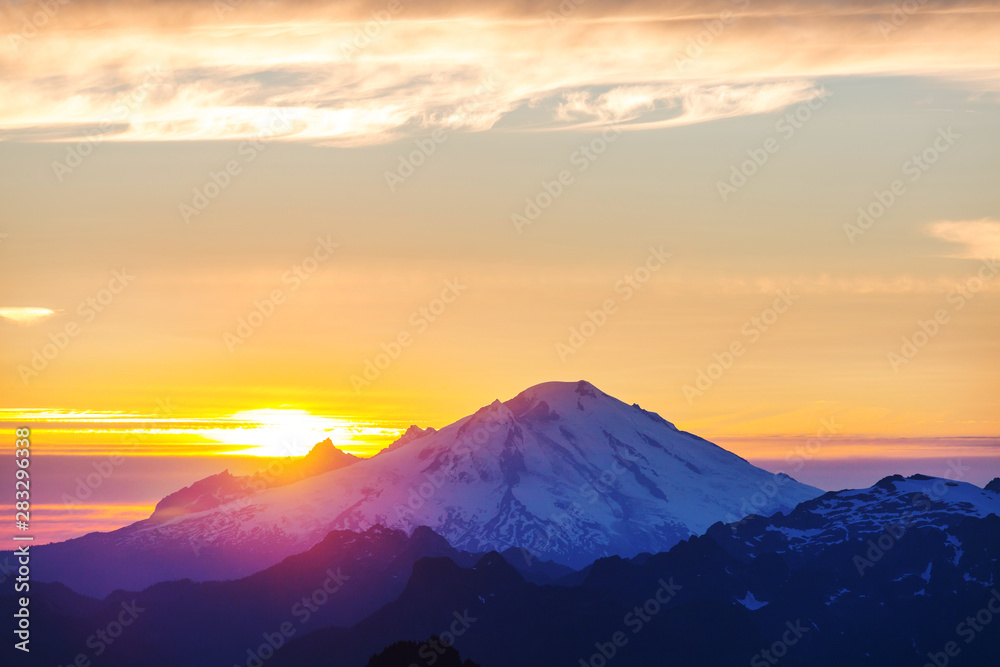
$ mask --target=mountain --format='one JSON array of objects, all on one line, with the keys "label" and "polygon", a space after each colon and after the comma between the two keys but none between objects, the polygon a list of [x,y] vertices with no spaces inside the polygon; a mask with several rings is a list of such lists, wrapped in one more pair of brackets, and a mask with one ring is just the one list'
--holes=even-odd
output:
[{"label": "mountain", "polygon": [[337,449],[328,438],[314,446],[306,456],[297,459],[287,458],[274,461],[269,468],[246,476],[233,476],[228,470],[201,480],[190,486],[164,497],[156,506],[150,519],[154,521],[164,521],[181,515],[198,513],[238,501],[264,489],[282,486],[310,477],[351,465],[362,459]]},{"label": "mountain", "polygon": [[313,546],[332,530],[363,531],[378,524],[409,531],[426,524],[462,551],[525,549],[538,558],[578,569],[603,556],[662,551],[722,520],[734,521],[746,515],[787,511],[822,492],[783,475],[774,475],[703,439],[680,430],[656,414],[622,402],[581,381],[576,383],[552,382],[533,387],[505,402],[497,401],[438,431],[413,429],[390,450],[342,468],[263,490],[206,509],[187,498],[179,505],[193,511],[161,520],[140,522],[121,530],[39,547],[38,579],[61,581],[83,593],[100,596],[115,588],[137,589],[168,578],[221,579],[245,576]]},{"label": "mountain", "polygon": [[[1000,494],[965,483],[922,475],[904,476],[896,475],[884,478],[870,488],[831,492],[801,504],[787,515],[776,515],[769,518],[751,517],[733,527],[737,536],[746,536],[741,551],[759,556],[775,552],[791,560],[809,558],[817,552],[839,547],[845,543],[873,541],[884,546],[871,550],[875,556],[886,550],[885,544],[894,544],[907,534],[941,534],[953,553],[956,565],[965,547],[949,532],[967,519],[1000,515]],[[855,561],[860,570],[873,566],[879,559],[861,554]]]},{"label": "mountain", "polygon": [[870,488],[834,492],[804,503],[789,513],[712,526],[706,534],[682,542],[668,552],[627,559],[612,557],[597,560],[573,586],[539,586],[528,583],[497,554],[489,554],[469,569],[442,557],[419,560],[401,597],[349,629],[323,629],[292,640],[275,655],[271,666],[320,667],[334,654],[342,667],[361,667],[372,652],[395,641],[458,629],[453,644],[462,655],[484,667],[617,664],[633,667],[679,666],[784,665],[792,666],[993,665],[1000,650],[1000,560],[1000,495],[968,484],[919,476],[886,478]]},{"label": "mountain", "polygon": [[431,637],[427,641],[419,643],[412,641],[397,642],[371,658],[365,667],[408,667],[426,660],[432,656],[437,667],[480,667],[468,660],[463,661],[455,649],[442,643],[440,637]]},{"label": "mountain", "polygon": [[377,453],[382,455],[395,450],[413,440],[423,436],[432,434],[437,431],[432,426],[425,429],[421,428],[416,425],[410,425],[400,437],[386,448]]},{"label": "mountain", "polygon": [[[482,556],[458,551],[428,528],[420,527],[411,534],[375,526],[364,533],[333,531],[311,549],[243,579],[214,582],[171,581],[158,583],[142,591],[116,591],[101,601],[79,596],[61,584],[31,583],[33,636],[46,637],[31,652],[37,664],[72,664],[94,629],[104,627],[125,608],[136,610],[135,622],[102,654],[100,665],[128,665],[208,667],[246,663],[249,649],[258,652],[263,641],[275,645],[320,627],[353,625],[401,595],[416,562],[429,557],[442,557],[471,568]],[[9,589],[0,594],[0,608],[14,613],[14,593]]]},{"label": "mountain", "polygon": [[[93,635],[129,608],[138,611],[137,621],[101,651],[103,667],[245,665],[328,667],[437,665],[464,659],[485,667],[617,664],[633,667],[762,665],[812,666],[923,664],[988,665],[1000,654],[1000,586],[1000,494],[960,482],[918,475],[888,477],[869,488],[832,492],[804,502],[789,512],[712,525],[705,534],[682,541],[666,552],[601,558],[556,585],[532,583],[514,564],[525,552],[472,554],[456,550],[429,528],[419,527],[410,534],[376,526],[364,532],[334,531],[309,550],[249,577],[226,582],[165,582],[136,593],[117,591],[100,601],[80,596],[61,585],[32,583],[32,629],[46,640],[33,648],[33,664],[70,664],[76,654],[95,658]],[[16,596],[10,589],[0,594],[0,613],[14,613]],[[0,656],[14,654],[9,643]]]}]

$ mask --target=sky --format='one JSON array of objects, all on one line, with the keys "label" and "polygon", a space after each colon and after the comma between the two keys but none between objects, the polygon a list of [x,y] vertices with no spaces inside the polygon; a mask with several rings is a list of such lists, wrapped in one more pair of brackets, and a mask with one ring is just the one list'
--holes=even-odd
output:
[{"label": "sky", "polygon": [[[324,436],[358,455],[372,455],[409,424],[438,427],[542,381],[584,379],[766,467],[828,489],[870,485],[884,474],[922,472],[983,483],[1000,474],[1000,419],[996,407],[1000,353],[1000,212],[996,187],[1000,149],[1000,8],[986,3],[930,2],[920,5],[838,2],[508,2],[477,4],[421,2],[84,2],[0,3],[0,386],[3,434],[25,423],[33,428],[34,452],[52,479],[37,501],[66,532],[119,525],[145,515],[160,496],[223,468],[251,470],[262,457],[301,454]],[[74,505],[77,483],[118,453],[128,460]]]}]

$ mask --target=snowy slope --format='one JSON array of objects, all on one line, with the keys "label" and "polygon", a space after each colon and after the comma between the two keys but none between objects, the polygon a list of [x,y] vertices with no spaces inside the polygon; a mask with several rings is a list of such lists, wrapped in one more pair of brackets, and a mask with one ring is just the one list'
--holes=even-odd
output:
[{"label": "snowy slope", "polygon": [[882,479],[871,488],[831,492],[802,504],[787,515],[747,523],[746,531],[738,527],[739,534],[747,533],[746,545],[756,552],[795,553],[806,556],[845,542],[883,539],[883,544],[891,544],[904,535],[926,531],[943,534],[946,542],[951,543],[956,559],[962,552],[961,546],[951,538],[952,529],[968,518],[984,518],[992,514],[1000,516],[1000,492],[990,491],[971,484],[940,478],[916,475],[907,478],[896,475]]},{"label": "snowy slope", "polygon": [[[607,554],[631,556],[644,551],[660,551],[693,534],[701,533],[717,520],[737,520],[754,507],[760,514],[790,509],[802,501],[821,495],[821,491],[767,472],[702,439],[679,430],[659,416],[606,395],[587,383],[551,382],[532,387],[508,402],[498,401],[439,431],[411,432],[410,440],[369,460],[279,488],[265,490],[234,507],[223,507],[132,531],[119,544],[137,547],[166,540],[193,542],[222,559],[231,548],[254,551],[264,560],[305,550],[333,529],[365,529],[377,523],[409,530],[427,524],[458,548],[471,551],[524,547],[543,558],[578,567]],[[768,502],[757,509],[750,502],[755,496]]]}]

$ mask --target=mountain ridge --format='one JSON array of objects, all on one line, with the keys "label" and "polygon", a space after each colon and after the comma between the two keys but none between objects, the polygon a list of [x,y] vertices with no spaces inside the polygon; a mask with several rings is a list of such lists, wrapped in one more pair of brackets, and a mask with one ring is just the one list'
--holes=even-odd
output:
[{"label": "mountain ridge", "polygon": [[279,459],[271,467],[243,476],[234,476],[227,469],[220,473],[202,479],[166,496],[157,503],[149,519],[155,521],[163,521],[183,515],[207,511],[229,503],[235,502],[266,489],[287,485],[303,479],[348,466],[362,459],[336,448],[329,437],[313,446],[305,456],[293,459]]},{"label": "mountain ridge", "polygon": [[[726,667],[751,662],[792,624],[805,639],[781,662],[792,666],[921,664],[955,636],[955,623],[1000,598],[1000,494],[967,483],[922,475],[892,475],[866,488],[834,491],[799,504],[792,512],[717,524],[663,552],[600,558],[573,575],[535,581],[516,562],[522,552],[472,554],[456,550],[430,527],[419,527],[409,534],[379,525],[364,532],[334,531],[309,550],[240,580],[216,582],[164,581],[139,592],[117,591],[102,600],[87,599],[59,584],[33,584],[33,627],[48,639],[39,649],[49,664],[64,663],[94,629],[127,604],[142,610],[141,620],[101,660],[110,667],[135,665],[207,667],[253,661],[246,651],[290,617],[296,630],[266,664],[321,667],[335,654],[343,667],[357,667],[395,641],[451,635],[462,655],[486,667],[545,667],[585,660],[616,631],[655,622],[655,631],[630,634],[616,662],[639,665],[670,664]],[[1000,635],[992,633],[961,649],[966,664],[983,664],[1000,650]],[[636,616],[637,603],[654,599],[666,587],[673,591],[646,620]],[[316,607],[306,625],[304,609],[295,601],[309,595]],[[14,593],[0,594],[0,604],[13,608]],[[431,655],[427,642],[416,646],[421,659]],[[725,626],[725,643],[717,640],[720,626]],[[177,636],[189,637],[189,645],[175,642]]]},{"label": "mountain ridge", "polygon": [[[533,586],[508,574],[503,580],[438,558],[416,562],[410,584],[400,597],[346,632],[335,629],[318,630],[292,641],[274,656],[274,667],[319,667],[330,654],[343,658],[345,666],[362,665],[369,652],[400,638],[423,636],[445,626],[453,609],[477,620],[454,644],[463,655],[485,667],[589,664],[672,665],[707,667],[779,664],[815,667],[846,665],[944,664],[942,649],[954,640],[963,658],[955,664],[992,665],[1000,651],[1000,634],[975,631],[968,621],[999,600],[1000,560],[1000,495],[966,483],[920,475],[904,478],[897,474],[867,488],[835,491],[799,505],[792,515],[777,514],[729,524],[715,523],[706,534],[685,540],[666,552],[625,559],[616,556],[600,559],[562,586]],[[639,618],[635,613],[665,585],[677,588],[677,594]],[[804,546],[788,527],[814,519],[812,544]],[[879,523],[911,526],[888,543],[878,539]],[[606,642],[621,629],[631,629],[615,647]],[[858,569],[856,557],[873,558],[873,566]],[[822,536],[840,532],[842,540],[827,543]],[[914,521],[911,513],[915,503],[924,520]],[[857,524],[858,530],[844,534],[843,527]],[[949,490],[931,497],[934,487]]]},{"label": "mountain ridge", "polygon": [[[429,526],[460,550],[474,552],[526,549],[540,559],[577,569],[604,555],[662,551],[719,521],[745,516],[748,500],[766,489],[765,507],[752,507],[758,514],[786,510],[823,492],[755,467],[733,453],[679,429],[660,416],[612,397],[585,381],[544,383],[527,389],[505,402],[497,400],[438,430],[412,428],[390,451],[287,484],[267,488],[209,509],[137,524],[112,532],[39,548],[50,554],[38,575],[45,580],[61,580],[84,593],[99,594],[115,587],[140,588],[160,578],[218,579],[244,576],[311,547],[331,530],[363,531],[378,524],[410,531],[421,525]],[[107,558],[119,559],[121,570],[107,570]],[[141,571],[131,561],[136,557],[146,562]]]}]

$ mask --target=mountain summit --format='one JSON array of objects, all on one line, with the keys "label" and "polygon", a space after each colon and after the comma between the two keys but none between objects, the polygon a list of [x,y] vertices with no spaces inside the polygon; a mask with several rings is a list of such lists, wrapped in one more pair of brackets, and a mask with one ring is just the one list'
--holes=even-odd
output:
[{"label": "mountain summit", "polygon": [[157,503],[149,520],[162,521],[182,515],[195,513],[235,503],[262,490],[290,484],[308,477],[317,475],[356,463],[360,458],[335,448],[330,438],[316,444],[304,457],[283,461],[275,467],[245,476],[233,476],[227,469],[221,473],[203,479],[190,486],[168,495]]},{"label": "mountain summit", "polygon": [[[167,571],[158,578],[230,578],[251,573],[316,544],[331,530],[365,530],[378,524],[410,531],[421,525],[429,526],[458,549],[473,552],[525,549],[536,557],[579,568],[602,556],[662,551],[720,521],[735,521],[750,513],[765,515],[786,510],[823,493],[783,475],[774,475],[703,439],[680,430],[656,414],[618,400],[586,382],[544,382],[504,402],[498,400],[438,431],[411,428],[394,446],[371,459],[259,492],[238,501],[154,523],[141,522],[106,535],[88,537],[102,559],[135,556],[147,564],[143,576],[154,577],[160,562]],[[51,564],[80,555],[81,539],[49,547]],[[112,575],[90,572],[83,559],[70,567],[54,565],[50,578],[75,572],[102,579]],[[154,580],[128,582],[134,587]],[[115,571],[103,562],[102,572]],[[86,579],[90,591],[96,580]]]}]

